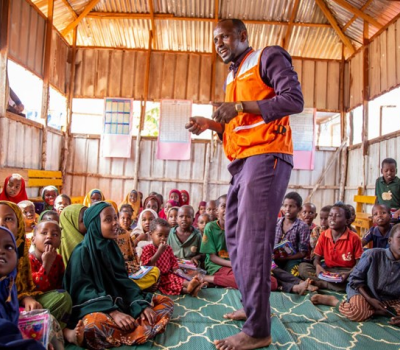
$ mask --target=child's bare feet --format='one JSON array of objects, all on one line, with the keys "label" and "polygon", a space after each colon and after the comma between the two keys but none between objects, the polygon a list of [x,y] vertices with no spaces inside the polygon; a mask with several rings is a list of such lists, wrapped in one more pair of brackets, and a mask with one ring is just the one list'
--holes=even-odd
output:
[{"label": "child's bare feet", "polygon": [[190,294],[194,293],[193,292],[201,283],[198,277],[196,275],[188,284],[187,288],[187,292]]},{"label": "child's bare feet", "polygon": [[339,302],[339,301],[336,297],[327,295],[316,294],[312,296],[311,297],[311,302],[315,305],[326,305],[335,307]]},{"label": "child's bare feet", "polygon": [[197,297],[199,292],[203,287],[207,285],[207,283],[205,282],[201,283],[194,289],[194,290],[191,294],[191,296],[196,297]]},{"label": "child's bare feet", "polygon": [[75,329],[71,329],[65,328],[63,331],[64,338],[70,343],[74,344],[78,346],[82,347],[84,340],[84,325],[82,320],[79,320],[79,321],[76,326]]},{"label": "child's bare feet", "polygon": [[238,310],[237,310],[233,312],[223,315],[223,318],[232,320],[237,321],[246,320],[247,318],[247,317],[243,308]]},{"label": "child's bare feet", "polygon": [[292,292],[296,293],[300,295],[304,295],[306,291],[310,291],[312,292],[318,290],[318,287],[312,285],[313,281],[309,278],[301,282],[297,285],[293,286],[292,291]]},{"label": "child's bare feet", "polygon": [[268,347],[271,344],[272,340],[271,336],[264,338],[254,338],[249,336],[243,332],[237,334],[221,340],[214,341],[216,348],[220,350],[249,350],[256,349],[264,347]]},{"label": "child's bare feet", "polygon": [[310,279],[309,286],[308,284],[307,290],[310,292],[314,292],[318,290],[319,288],[318,286],[314,285],[312,285],[316,282]]}]

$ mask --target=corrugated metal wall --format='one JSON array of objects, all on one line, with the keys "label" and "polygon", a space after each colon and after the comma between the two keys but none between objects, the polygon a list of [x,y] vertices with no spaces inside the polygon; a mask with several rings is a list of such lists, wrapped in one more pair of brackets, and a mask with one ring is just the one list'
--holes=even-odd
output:
[{"label": "corrugated metal wall", "polygon": [[45,39],[45,35],[46,21],[26,0],[12,0],[11,2],[10,28],[9,33],[9,56],[14,60],[37,75],[43,78],[43,62]]},{"label": "corrugated metal wall", "polygon": [[[37,123],[28,121],[19,122],[5,117],[0,117],[0,125],[2,137],[0,146],[2,150],[0,162],[1,167],[32,169],[41,169],[41,159],[42,137],[43,129],[41,125]],[[48,128],[47,133],[47,144],[46,149],[47,157],[45,170],[60,170],[60,165],[61,155],[64,138],[59,131]],[[38,188],[29,188],[27,191],[29,196],[33,197],[38,196]]]},{"label": "corrugated metal wall", "polygon": [[[75,136],[72,143],[71,161],[67,170],[67,176],[64,191],[72,196],[81,196],[95,188],[103,189],[106,197],[119,203],[126,194],[133,188],[134,165],[137,156],[134,152],[136,142],[132,143],[132,159],[106,158],[99,157],[100,145],[100,139]],[[203,186],[205,175],[207,144],[202,142],[192,142],[191,161],[173,161],[157,160],[156,155],[156,139],[142,139],[140,153],[140,165],[138,191],[143,192],[145,196],[153,190],[166,196],[172,188],[186,189],[191,195],[191,202],[195,207],[203,197]],[[228,191],[230,175],[227,169],[228,161],[224,154],[222,147],[218,144],[210,164],[207,199],[214,199]],[[305,199],[326,166],[333,152],[329,151],[316,151],[315,171],[296,170],[292,172],[289,191],[297,190]],[[338,199],[339,169],[338,161],[332,167],[322,184],[322,189],[318,190],[312,199],[313,203],[319,208],[327,204],[331,204]],[[302,190],[297,189],[299,185],[307,187]],[[327,185],[330,189],[323,189]]]},{"label": "corrugated metal wall", "polygon": [[[144,87],[147,53],[143,51],[100,49],[82,49],[78,49],[74,96],[84,98],[101,98],[109,96],[131,97],[139,100],[144,94]],[[207,54],[183,53],[152,52],[151,56],[149,86],[149,100],[157,100],[165,98],[186,99],[193,100],[194,103],[209,103],[212,99],[212,56]],[[303,88],[306,108],[317,108],[322,110],[339,111],[340,61],[320,61],[296,58],[292,61]],[[215,100],[220,101],[224,100],[223,85],[228,69],[228,65],[223,64],[218,58],[216,65],[215,90]]]}]

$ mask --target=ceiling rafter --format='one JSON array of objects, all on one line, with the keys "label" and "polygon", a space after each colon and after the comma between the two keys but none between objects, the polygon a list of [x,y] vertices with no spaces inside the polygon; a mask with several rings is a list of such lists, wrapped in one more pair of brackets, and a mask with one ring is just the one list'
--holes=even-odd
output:
[{"label": "ceiling rafter", "polygon": [[155,24],[154,15],[153,0],[148,0],[149,9],[150,13],[151,29],[152,34],[151,32],[152,44],[153,48],[156,48],[156,28]]},{"label": "ceiling rafter", "polygon": [[350,50],[351,54],[355,53],[355,49],[350,40],[342,31],[337,22],[335,18],[331,12],[328,8],[323,0],[315,0],[317,5],[318,5],[333,28],[339,37],[346,47]]},{"label": "ceiling rafter", "polygon": [[[344,33],[350,26],[351,26],[358,17],[355,14],[345,25],[342,29]],[[367,0],[367,2],[362,6],[360,10],[363,11],[367,9],[372,2],[374,0]]]},{"label": "ceiling rafter", "polygon": [[68,0],[61,0],[65,5],[66,7],[76,20],[77,16],[78,17],[76,13],[72,7],[69,3]]},{"label": "ceiling rafter", "polygon": [[297,15],[298,9],[299,8],[300,0],[295,0],[294,3],[291,15],[289,20],[288,25],[287,31],[283,42],[283,46],[285,50],[287,50],[289,45],[289,42],[293,28],[293,23]]},{"label": "ceiling rafter", "polygon": [[88,14],[97,4],[100,0],[91,0],[89,4],[88,4],[80,15],[61,32],[61,33],[64,37],[82,21]]},{"label": "ceiling rafter", "polygon": [[333,1],[348,11],[357,16],[363,19],[376,27],[376,28],[380,29],[384,26],[370,16],[366,14],[354,6],[348,3],[347,1],[343,0],[331,0]]},{"label": "ceiling rafter", "polygon": [[[98,19],[151,19],[151,13],[131,13],[109,12],[90,12],[85,18]],[[216,22],[220,19],[212,18],[188,17],[178,17],[171,14],[154,14],[154,20],[172,20],[181,21],[212,22]],[[288,26],[290,22],[280,21],[275,21],[253,20],[242,20],[247,24],[256,24],[279,25]],[[292,26],[310,27],[331,28],[331,24],[321,23],[313,23],[293,22]]]}]

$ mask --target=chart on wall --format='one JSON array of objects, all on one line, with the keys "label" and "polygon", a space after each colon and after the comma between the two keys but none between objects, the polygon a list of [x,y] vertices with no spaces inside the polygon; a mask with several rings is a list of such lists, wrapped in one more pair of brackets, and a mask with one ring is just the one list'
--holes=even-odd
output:
[{"label": "chart on wall", "polygon": [[131,145],[132,139],[131,130],[133,110],[132,99],[112,98],[105,98],[103,130],[101,137],[101,153],[103,157],[110,157],[131,158]]},{"label": "chart on wall", "polygon": [[185,129],[185,125],[191,116],[192,102],[187,100],[161,100],[160,107],[160,126],[157,147],[157,159],[174,160],[190,160],[191,134]]},{"label": "chart on wall", "polygon": [[316,109],[304,109],[303,113],[292,115],[290,117],[290,123],[292,134],[294,153],[294,169],[307,170],[314,170],[315,137],[315,131]]}]

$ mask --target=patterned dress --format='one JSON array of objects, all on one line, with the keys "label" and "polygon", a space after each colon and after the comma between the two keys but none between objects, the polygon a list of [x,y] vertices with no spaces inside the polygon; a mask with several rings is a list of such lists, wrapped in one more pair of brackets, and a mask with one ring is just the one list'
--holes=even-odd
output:
[{"label": "patterned dress", "polygon": [[40,261],[39,261],[32,252],[29,256],[31,265],[33,281],[36,285],[36,289],[40,291],[45,292],[53,290],[62,289],[62,283],[65,269],[63,261],[61,256],[58,253],[48,274]]},{"label": "patterned dress", "polygon": [[[160,257],[157,262],[156,265],[159,269],[161,273],[159,289],[163,294],[172,295],[177,295],[181,294],[183,286],[184,279],[175,274],[174,271],[179,268],[177,259],[174,255],[172,248],[168,246],[164,253]],[[155,254],[159,248],[151,244],[144,247],[141,257],[142,265],[147,265],[151,259]]]}]

